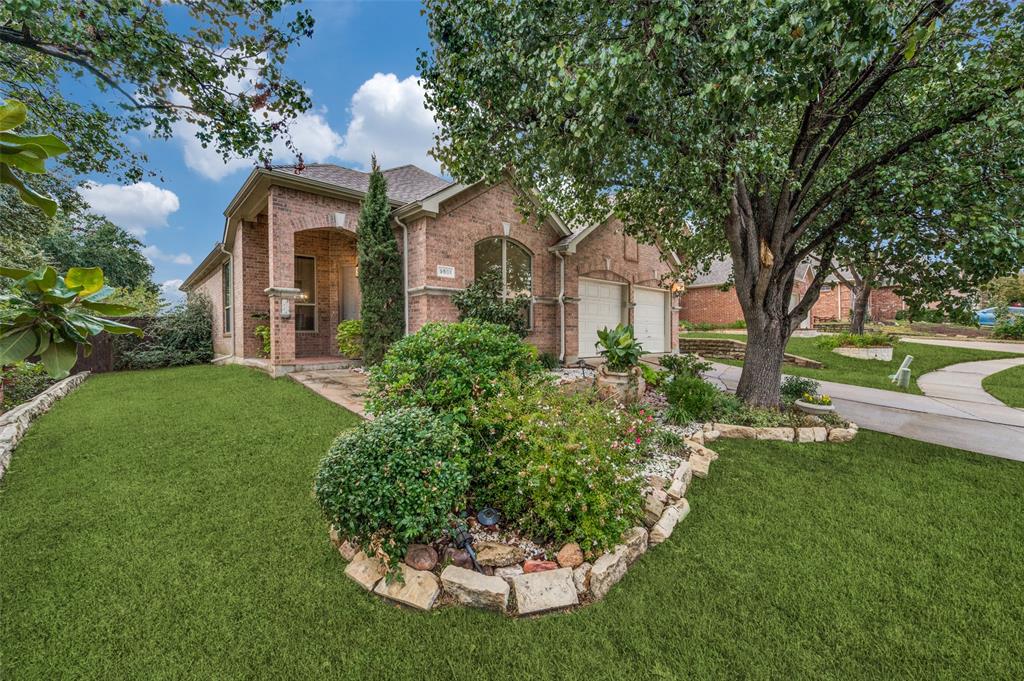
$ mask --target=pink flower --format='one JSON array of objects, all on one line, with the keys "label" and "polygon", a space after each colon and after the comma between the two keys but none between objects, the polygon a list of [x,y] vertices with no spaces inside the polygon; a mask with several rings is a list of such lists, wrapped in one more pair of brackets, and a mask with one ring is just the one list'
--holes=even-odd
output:
[{"label": "pink flower", "polygon": [[640,444],[641,442],[641,438],[637,437],[639,438],[636,438],[636,444]]}]

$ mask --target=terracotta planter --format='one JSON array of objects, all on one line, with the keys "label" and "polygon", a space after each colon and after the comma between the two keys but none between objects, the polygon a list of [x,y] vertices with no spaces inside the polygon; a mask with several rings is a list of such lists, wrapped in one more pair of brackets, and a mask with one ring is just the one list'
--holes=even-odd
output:
[{"label": "terracotta planter", "polygon": [[818,416],[834,412],[835,408],[834,405],[825,405],[812,403],[797,399],[794,403],[794,406],[801,411],[808,414]]},{"label": "terracotta planter", "polygon": [[596,378],[598,386],[602,393],[624,403],[636,402],[645,390],[645,382],[639,367],[634,367],[627,372],[612,372],[607,370],[605,365],[600,365]]},{"label": "terracotta planter", "polygon": [[884,346],[868,347],[846,347],[843,346],[833,349],[833,352],[845,356],[859,359],[863,359],[883,361],[887,362],[892,360],[893,348]]}]

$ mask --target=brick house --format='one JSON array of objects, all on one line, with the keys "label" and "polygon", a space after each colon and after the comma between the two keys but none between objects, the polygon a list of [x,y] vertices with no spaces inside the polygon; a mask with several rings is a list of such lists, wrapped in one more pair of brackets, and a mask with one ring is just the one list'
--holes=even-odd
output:
[{"label": "brick house", "polygon": [[[698,275],[680,298],[680,321],[698,324],[709,324],[725,326],[744,319],[734,288],[731,284],[732,262],[730,258],[724,258],[713,262],[707,274]],[[828,321],[848,321],[854,300],[853,290],[833,275],[829,275],[802,328],[813,328],[816,323]],[[875,321],[892,321],[898,312],[907,308],[902,298],[890,287],[875,287],[869,295],[868,319]],[[814,276],[813,263],[800,264],[797,270],[792,300],[794,306],[807,290]]]},{"label": "brick house", "polygon": [[[567,363],[595,355],[596,330],[623,322],[633,324],[639,339],[650,353],[677,350],[678,306],[670,278],[672,269],[656,247],[636,243],[614,218],[573,231],[555,216],[541,222],[527,221],[514,206],[518,191],[507,183],[466,185],[449,182],[409,164],[385,171],[396,241],[403,256],[406,332],[411,334],[430,321],[453,321],[458,318],[450,296],[468,285],[484,268],[499,267],[508,291],[529,294],[530,343]],[[362,199],[368,187],[369,174],[331,164],[312,164],[299,168],[254,169],[226,209],[223,238],[180,286],[186,293],[203,292],[213,300],[215,353],[221,361],[259,365],[278,375],[302,366],[328,365],[339,360],[334,337],[338,322],[359,317],[360,296],[355,237]],[[271,327],[271,357],[261,358],[262,343],[253,331],[261,324]]]}]

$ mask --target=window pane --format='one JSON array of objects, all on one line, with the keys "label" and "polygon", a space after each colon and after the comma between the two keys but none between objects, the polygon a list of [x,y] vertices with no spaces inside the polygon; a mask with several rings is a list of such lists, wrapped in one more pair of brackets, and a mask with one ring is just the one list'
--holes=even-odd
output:
[{"label": "window pane", "polygon": [[513,242],[509,241],[506,244],[506,261],[507,271],[506,275],[507,289],[507,295],[511,296],[526,295],[531,295],[532,287],[531,257],[526,250]]},{"label": "window pane", "polygon": [[496,268],[500,270],[502,257],[501,253],[502,245],[502,240],[499,238],[492,238],[483,240],[477,243],[475,247],[474,276],[480,277],[491,268]]},{"label": "window pane", "polygon": [[231,304],[232,290],[232,281],[230,263],[225,263],[222,268],[222,301],[225,306]]},{"label": "window pane", "polygon": [[297,256],[295,259],[294,270],[295,286],[300,292],[297,302],[302,303],[315,303],[316,299],[315,282],[315,272],[314,259],[310,257]]},{"label": "window pane", "polygon": [[315,331],[316,327],[315,322],[315,305],[295,305],[295,325],[296,331]]}]

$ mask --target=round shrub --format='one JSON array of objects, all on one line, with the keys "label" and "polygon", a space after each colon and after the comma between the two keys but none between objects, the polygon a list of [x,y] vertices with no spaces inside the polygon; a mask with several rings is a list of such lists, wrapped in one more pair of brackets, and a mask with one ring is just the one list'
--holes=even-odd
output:
[{"label": "round shrub", "polygon": [[666,415],[671,422],[682,425],[697,421],[712,420],[720,393],[715,387],[700,378],[684,375],[677,375],[664,384],[664,392],[669,405]]},{"label": "round shrub", "polygon": [[465,455],[469,441],[458,427],[441,419],[423,407],[394,410],[343,434],[337,438],[316,474],[314,490],[325,516],[341,533],[371,553],[384,553],[394,567],[404,558],[408,544],[423,539],[432,539],[447,527],[450,514],[463,506],[469,483]]},{"label": "round shrub", "polygon": [[475,450],[471,460],[473,506],[488,504],[499,509],[508,522],[536,541],[558,543],[577,542],[586,550],[605,550],[618,542],[622,532],[638,522],[642,514],[641,480],[636,474],[636,462],[645,456],[654,421],[650,415],[639,412],[633,415],[613,408],[586,393],[565,394],[553,386],[541,384],[531,385],[510,377],[502,391],[480,407],[474,423]]},{"label": "round shrub", "polygon": [[363,324],[362,320],[346,320],[339,323],[336,333],[336,340],[339,352],[344,357],[350,359],[361,359],[363,352],[362,342],[363,340]]},{"label": "round shrub", "polygon": [[422,405],[458,423],[467,423],[473,405],[494,395],[499,389],[499,378],[503,373],[524,377],[541,371],[534,348],[520,340],[507,326],[467,319],[457,323],[430,323],[414,334],[404,337],[392,345],[382,361],[370,371],[367,407],[372,414],[380,414],[399,407]]}]

